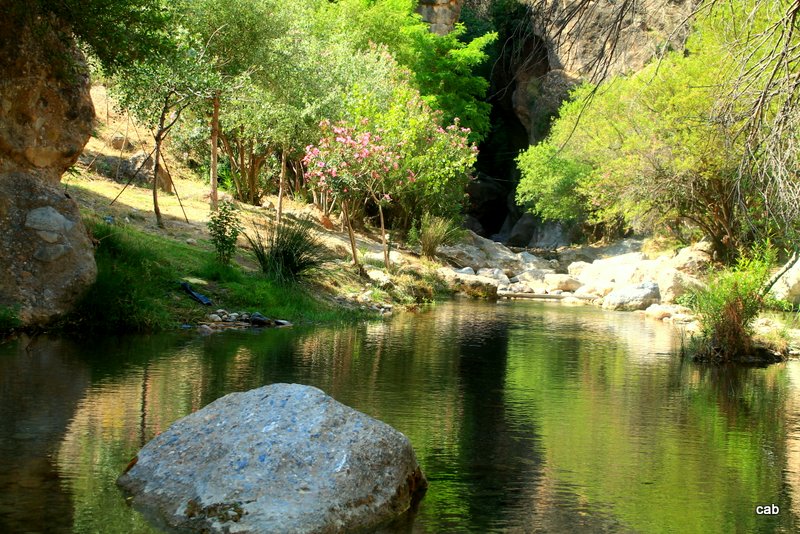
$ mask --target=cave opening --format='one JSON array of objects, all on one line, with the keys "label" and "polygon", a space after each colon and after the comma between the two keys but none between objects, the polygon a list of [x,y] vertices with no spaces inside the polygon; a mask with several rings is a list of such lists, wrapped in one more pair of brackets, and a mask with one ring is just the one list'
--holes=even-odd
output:
[{"label": "cave opening", "polygon": [[536,101],[547,73],[551,70],[546,43],[534,33],[530,8],[520,5],[518,10],[500,19],[495,19],[498,38],[489,76],[490,85],[487,100],[492,106],[490,118],[492,130],[481,144],[476,167],[477,174],[469,189],[470,199],[468,226],[481,235],[504,241],[515,222],[523,213],[514,200],[519,176],[515,160],[521,151],[546,137],[552,113],[543,113],[537,109]]}]

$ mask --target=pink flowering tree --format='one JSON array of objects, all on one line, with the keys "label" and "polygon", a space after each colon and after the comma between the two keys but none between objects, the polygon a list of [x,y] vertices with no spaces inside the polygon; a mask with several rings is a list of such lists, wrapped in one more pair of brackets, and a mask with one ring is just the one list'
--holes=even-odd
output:
[{"label": "pink flowering tree", "polygon": [[390,266],[385,224],[384,208],[392,199],[393,188],[401,171],[401,155],[382,142],[380,132],[371,132],[369,121],[362,119],[356,127],[343,122],[332,124],[326,120],[319,124],[323,135],[317,145],[308,145],[303,161],[307,179],[324,194],[330,195],[340,202],[341,210],[348,232],[354,264],[358,266],[358,257],[352,223],[353,206],[371,199],[378,207],[385,264],[388,270]]}]

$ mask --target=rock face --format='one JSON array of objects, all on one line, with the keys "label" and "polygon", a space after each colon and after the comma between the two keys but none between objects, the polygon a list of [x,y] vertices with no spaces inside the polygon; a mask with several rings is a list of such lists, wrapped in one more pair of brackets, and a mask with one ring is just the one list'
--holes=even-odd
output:
[{"label": "rock face", "polygon": [[417,12],[421,15],[423,20],[429,23],[431,31],[440,35],[445,35],[451,31],[458,20],[464,0],[421,0],[418,5]]},{"label": "rock face", "polygon": [[[573,3],[557,0],[523,0],[529,5],[534,33],[543,43],[546,53],[547,72],[540,74],[533,66],[542,62],[531,59],[520,62],[515,77],[517,83],[513,97],[515,111],[534,142],[540,139],[543,132],[537,131],[536,124],[555,114],[571,88],[582,80],[596,81],[597,75],[606,69],[610,75],[634,72],[642,68],[666,42],[676,48],[681,48],[688,33],[685,21],[694,8],[694,0],[649,0],[634,3],[612,2],[595,2],[575,17]],[[619,27],[618,39],[606,38]],[[615,48],[610,55],[609,45],[613,41]]]},{"label": "rock face", "polygon": [[67,311],[72,303],[95,279],[96,270],[91,243],[81,222],[77,205],[61,191],[45,181],[25,172],[0,175],[0,255],[0,305],[19,306],[20,319],[26,324],[42,324]]},{"label": "rock face", "polygon": [[660,302],[659,286],[653,282],[645,282],[640,284],[628,286],[616,289],[607,295],[603,301],[603,307],[608,309],[633,311],[634,310],[644,310],[652,305]]},{"label": "rock face", "polygon": [[241,393],[230,394],[177,422],[142,449],[134,466],[117,480],[119,485],[134,495],[134,504],[170,528],[198,532],[323,532],[368,531],[410,509],[427,485],[408,439],[389,426],[341,404],[314,387],[291,384],[276,384]]},{"label": "rock face", "polygon": [[18,171],[27,172],[56,185],[62,174],[76,162],[91,134],[94,117],[94,110],[89,91],[89,77],[84,57],[76,47],[65,47],[64,36],[47,26],[32,29],[22,21],[4,20],[0,25],[3,35],[15,37],[0,40],[0,112],[0,175]]},{"label": "rock face", "polygon": [[13,39],[0,39],[0,141],[0,306],[17,308],[24,324],[41,324],[67,311],[72,303],[95,279],[96,269],[90,241],[81,222],[77,205],[57,188],[62,173],[75,163],[91,133],[94,111],[90,97],[88,70],[83,56],[71,42],[68,31],[53,24],[42,24],[33,29],[24,21],[1,17],[0,32]]},{"label": "rock face", "polygon": [[773,297],[789,302],[795,305],[800,305],[800,260],[792,267],[776,282],[771,291]]}]

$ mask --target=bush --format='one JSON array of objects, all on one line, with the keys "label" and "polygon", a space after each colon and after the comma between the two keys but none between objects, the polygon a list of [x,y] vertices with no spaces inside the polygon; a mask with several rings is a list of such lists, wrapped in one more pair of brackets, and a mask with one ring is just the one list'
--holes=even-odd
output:
[{"label": "bush", "polygon": [[0,335],[8,333],[21,326],[21,322],[18,313],[18,309],[12,307],[0,306]]},{"label": "bush", "polygon": [[278,225],[272,226],[265,242],[254,225],[254,236],[245,235],[253,250],[261,269],[267,276],[280,282],[295,282],[300,279],[308,276],[318,269],[327,258],[327,251],[320,241],[312,234],[312,221],[307,217],[296,221],[285,219]]},{"label": "bush", "polygon": [[441,245],[448,245],[456,242],[463,237],[463,229],[457,226],[450,220],[425,214],[422,218],[418,237],[423,256],[430,258],[434,258],[437,248]]},{"label": "bush", "polygon": [[707,287],[693,292],[683,302],[690,304],[699,315],[701,326],[701,339],[696,349],[698,358],[722,361],[730,361],[752,353],[752,323],[766,304],[762,291],[770,275],[770,269],[775,259],[775,253],[767,247],[749,256],[742,256],[734,266],[715,272],[709,279]]},{"label": "bush", "polygon": [[217,211],[212,213],[207,224],[210,233],[211,239],[216,251],[217,258],[222,265],[228,265],[236,249],[237,238],[242,229],[241,224],[236,213],[236,206],[231,202],[225,201],[220,203]]}]

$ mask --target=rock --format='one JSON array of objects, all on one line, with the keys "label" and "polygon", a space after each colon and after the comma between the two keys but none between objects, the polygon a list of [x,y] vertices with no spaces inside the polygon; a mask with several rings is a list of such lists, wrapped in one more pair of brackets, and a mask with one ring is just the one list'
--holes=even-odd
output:
[{"label": "rock", "polygon": [[210,327],[204,324],[197,327],[197,332],[202,335],[206,335],[213,334],[214,330]]},{"label": "rock", "polygon": [[659,287],[662,303],[673,303],[677,298],[691,290],[699,289],[705,285],[702,282],[690,275],[671,267],[666,267],[656,272],[655,276]]},{"label": "rock", "polygon": [[420,0],[416,9],[424,21],[430,24],[430,31],[439,35],[445,35],[452,31],[459,18],[463,0]]},{"label": "rock", "polygon": [[524,251],[518,254],[519,260],[523,263],[522,270],[539,269],[554,269],[558,266],[558,262],[553,260],[547,260],[532,254],[526,251]]},{"label": "rock", "polygon": [[585,299],[578,298],[574,296],[570,296],[565,298],[560,301],[562,305],[577,306],[585,306],[591,303]]},{"label": "rock", "polygon": [[650,305],[659,303],[660,299],[659,286],[653,282],[645,282],[640,284],[627,286],[617,289],[606,295],[603,301],[603,308],[617,310],[623,310],[630,311],[647,309]]},{"label": "rock", "polygon": [[6,12],[0,19],[0,31],[3,35],[15,37],[0,40],[0,124],[0,176],[10,173],[21,172],[57,186],[61,175],[76,162],[92,132],[94,117],[94,110],[90,94],[89,71],[84,56],[69,36],[69,28],[59,26],[53,18],[48,23],[30,24],[34,17],[18,17]]},{"label": "rock", "polygon": [[30,25],[36,17],[18,16],[23,10],[13,10],[0,16],[0,34],[14,37],[0,39],[0,132],[0,307],[16,308],[23,325],[43,325],[68,311],[72,305],[95,280],[96,270],[91,243],[80,218],[78,207],[58,186],[62,174],[76,162],[92,132],[94,111],[89,92],[89,73],[84,57],[70,37],[71,32],[54,19]]},{"label": "rock", "polygon": [[472,297],[479,298],[496,299],[499,282],[493,278],[483,276],[464,274],[458,273],[451,268],[443,267],[438,269],[438,273],[449,285],[452,290]]},{"label": "rock", "polygon": [[483,238],[472,232],[467,231],[467,235],[461,244],[450,246],[440,246],[437,252],[437,256],[460,268],[469,267],[476,271],[483,268],[501,268],[507,275],[511,276],[522,270],[523,264],[518,256],[502,244]]},{"label": "rock", "polygon": [[517,275],[516,279],[521,282],[532,282],[544,284],[545,276],[549,274],[554,274],[554,271],[550,269],[529,269]]},{"label": "rock", "polygon": [[645,314],[649,317],[659,320],[663,320],[678,315],[681,317],[687,317],[692,315],[692,311],[683,306],[670,304],[653,304],[645,309]]},{"label": "rock", "polygon": [[197,245],[197,240],[193,238],[187,238],[185,242],[186,242],[186,244],[194,246],[195,245]]},{"label": "rock", "polygon": [[[379,264],[384,265],[384,256],[382,251],[379,252],[368,252],[364,255],[365,261]],[[390,263],[394,265],[403,265],[407,262],[401,253],[395,250],[390,250],[389,255]]]},{"label": "rock", "polygon": [[390,426],[343,405],[313,387],[294,384],[274,384],[242,393],[233,393],[180,420],[146,445],[139,453],[133,467],[118,479],[118,484],[133,496],[133,503],[173,529],[194,532],[322,532],[369,531],[407,511],[420,498],[427,485],[408,438]]},{"label": "rock", "polygon": [[455,272],[459,274],[474,275],[476,274],[474,270],[470,267],[463,267],[465,268],[458,269],[454,269],[454,273]]},{"label": "rock", "polygon": [[260,312],[255,312],[250,315],[250,323],[254,326],[272,326],[273,324],[272,320],[264,316]]},{"label": "rock", "polygon": [[579,261],[570,263],[567,269],[568,274],[573,277],[577,278],[581,277],[581,275],[586,268],[590,268],[591,264],[583,261]]},{"label": "rock", "polygon": [[574,292],[576,296],[589,297],[604,297],[610,293],[615,289],[614,283],[610,282],[596,281],[598,282],[589,282],[579,288]]},{"label": "rock", "polygon": [[483,226],[477,218],[471,215],[466,215],[463,222],[462,226],[467,229],[479,235],[482,235],[486,232]]},{"label": "rock", "polygon": [[221,316],[217,314],[210,314],[206,317],[211,321],[216,322],[222,322],[223,320]]},{"label": "rock", "polygon": [[389,275],[382,271],[374,269],[371,269],[366,272],[367,276],[372,282],[380,288],[384,290],[391,289],[394,285]]},{"label": "rock", "polygon": [[569,275],[561,274],[545,274],[544,281],[546,288],[551,291],[567,291],[571,292],[576,290],[582,286],[582,283]]},{"label": "rock", "polygon": [[77,204],[52,184],[29,173],[14,172],[0,175],[0,274],[0,306],[19,307],[19,317],[25,325],[42,325],[68,312],[73,304],[95,280],[97,271],[91,242],[81,221]]},{"label": "rock", "polygon": [[516,293],[534,293],[534,290],[527,284],[523,282],[517,282],[509,285],[507,289],[508,291]]},{"label": "rock", "polygon": [[514,225],[506,242],[507,246],[523,247],[527,246],[531,239],[537,226],[538,220],[532,213],[524,213],[517,221]]},{"label": "rock", "polygon": [[469,198],[469,214],[474,217],[480,222],[486,233],[492,233],[503,224],[507,211],[507,200],[508,190],[505,184],[482,172],[478,172],[476,178],[468,182],[467,191]]},{"label": "rock", "polygon": [[506,285],[510,283],[509,279],[501,269],[493,268],[483,268],[485,269],[480,269],[477,273],[478,276],[483,276],[495,279],[500,284]]},{"label": "rock", "polygon": [[796,306],[800,304],[800,260],[785,273],[780,277],[773,287],[771,291],[772,296],[777,299],[789,302]]},{"label": "rock", "polygon": [[[154,160],[150,155],[142,151],[139,151],[121,164],[121,171],[126,178],[139,179],[148,182],[152,182],[154,170]],[[163,166],[159,166],[159,181],[158,186],[161,190],[169,193],[173,192],[172,180],[169,174]]]},{"label": "rock", "polygon": [[676,269],[694,275],[702,274],[708,269],[712,262],[712,254],[710,246],[708,243],[701,242],[691,246],[681,249],[675,257],[670,260],[670,265]]},{"label": "rock", "polygon": [[110,141],[111,147],[117,150],[130,150],[133,148],[133,144],[129,140],[124,134],[117,132],[112,137]]},{"label": "rock", "polygon": [[292,322],[285,320],[277,319],[274,321],[276,326],[282,328],[290,327],[294,326]]},{"label": "rock", "polygon": [[529,248],[550,249],[554,250],[560,247],[569,245],[570,241],[566,232],[562,224],[557,222],[542,222],[536,226],[527,245]]}]

